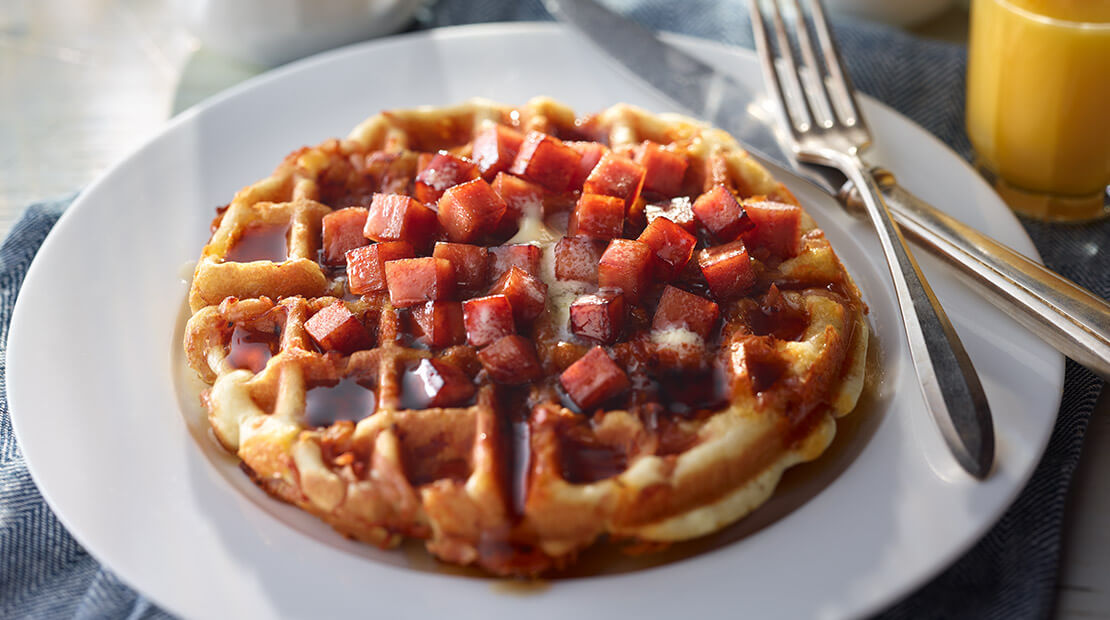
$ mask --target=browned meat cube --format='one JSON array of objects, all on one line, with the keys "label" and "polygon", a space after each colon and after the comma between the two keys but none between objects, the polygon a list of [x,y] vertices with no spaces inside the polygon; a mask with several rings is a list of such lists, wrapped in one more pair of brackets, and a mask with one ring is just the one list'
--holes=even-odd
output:
[{"label": "browned meat cube", "polygon": [[697,241],[695,237],[677,224],[664,217],[660,217],[653,220],[637,239],[651,247],[656,259],[655,264],[655,273],[661,280],[672,281],[680,275],[691,258]]},{"label": "browned meat cube", "polygon": [[694,203],[692,208],[696,217],[703,227],[711,233],[717,241],[726,242],[735,240],[738,236],[753,226],[744,209],[729,190],[721,184],[700,195]]},{"label": "browned meat cube", "polygon": [[618,339],[622,331],[625,318],[624,296],[619,291],[602,289],[595,294],[580,296],[570,307],[570,330],[577,336],[604,344],[612,344]]},{"label": "browned meat cube", "polygon": [[583,194],[599,194],[617,197],[622,200],[626,209],[631,206],[639,195],[643,186],[645,173],[644,167],[628,158],[610,151],[603,156],[587,178],[583,186]]},{"label": "browned meat cube", "polygon": [[387,286],[384,267],[384,263],[388,261],[414,257],[414,249],[409,243],[402,241],[391,241],[378,243],[353,249],[346,254],[348,286],[351,293],[358,295],[363,295],[376,291],[385,290]]},{"label": "browned meat cube", "polygon": [[713,294],[720,302],[736,298],[745,293],[755,282],[756,276],[744,243],[739,240],[702,251],[698,253],[698,264]]},{"label": "browned meat cube", "polygon": [[451,241],[462,243],[469,243],[495,230],[506,210],[506,204],[487,182],[479,178],[449,188],[443,194],[438,203],[438,221]]},{"label": "browned meat cube", "polygon": [[631,385],[627,375],[610,357],[602,347],[598,346],[593,348],[577,361],[569,366],[560,376],[560,383],[573,402],[584,412],[590,412],[607,400],[616,396],[629,389]]},{"label": "browned meat cube", "polygon": [[643,166],[645,170],[644,190],[668,196],[675,196],[681,191],[683,179],[688,165],[686,158],[676,153],[667,150],[657,143],[649,141],[645,141],[636,149],[635,160]]},{"label": "browned meat cube", "polygon": [[391,304],[396,307],[406,307],[420,305],[428,301],[446,301],[453,297],[455,289],[455,277],[453,265],[447,260],[431,257],[387,261],[384,265]]},{"label": "browned meat cube", "polygon": [[625,206],[623,200],[617,197],[594,194],[583,194],[579,199],[569,219],[567,235],[582,235],[600,239],[613,239],[621,236],[624,225]]},{"label": "browned meat cube", "polygon": [[587,178],[599,161],[603,155],[609,151],[607,147],[597,142],[588,141],[582,142],[570,141],[565,144],[580,154],[581,158],[575,173],[571,179],[569,189],[574,190],[582,188]]},{"label": "browned meat cube", "polygon": [[413,193],[415,198],[423,203],[432,204],[436,203],[447,189],[479,177],[478,167],[474,162],[451,154],[445,151],[440,151],[431,157],[427,164],[422,168],[415,178]]},{"label": "browned meat cube", "polygon": [[412,332],[418,340],[432,348],[440,348],[463,343],[466,337],[461,303],[454,301],[429,301],[422,305],[414,307],[411,312],[412,323]]},{"label": "browned meat cube", "polygon": [[801,236],[801,210],[798,206],[767,201],[746,201],[743,206],[754,225],[752,229],[743,233],[742,237],[747,247],[753,251],[760,249],[767,251],[772,256],[783,259],[795,256],[798,252]]},{"label": "browned meat cube", "polygon": [[603,242],[589,237],[579,236],[569,236],[559,239],[554,248],[554,270],[556,278],[560,280],[574,280],[596,284],[598,277],[598,264],[605,247]]},{"label": "browned meat cube", "polygon": [[322,251],[323,263],[329,265],[344,265],[347,251],[367,245],[369,241],[363,234],[363,230],[367,216],[367,209],[360,207],[351,207],[331,212],[322,219]]},{"label": "browned meat cube", "polygon": [[581,155],[558,139],[538,131],[527,133],[509,172],[536,183],[548,190],[556,193],[565,191],[569,188],[569,184],[576,171]]},{"label": "browned meat cube", "polygon": [[486,247],[466,244],[443,242],[436,242],[433,251],[433,257],[445,259],[452,263],[455,271],[456,283],[460,289],[469,290],[476,290],[484,287],[487,282],[488,260],[488,251]]},{"label": "browned meat cube", "polygon": [[376,241],[405,241],[417,248],[425,248],[430,244],[438,229],[438,223],[435,212],[420,202],[408,196],[400,194],[375,194],[369,208],[364,233],[367,238]]},{"label": "browned meat cube", "polygon": [[483,177],[487,179],[493,178],[501,172],[508,170],[516,156],[523,141],[523,134],[509,127],[502,125],[490,125],[476,135],[473,144],[471,157],[477,165]]},{"label": "browned meat cube", "polygon": [[652,326],[653,330],[662,331],[676,327],[687,329],[707,341],[719,316],[718,304],[702,297],[668,285],[663,292],[653,318]]},{"label": "browned meat cube", "polygon": [[546,304],[547,285],[535,276],[517,267],[513,267],[502,275],[490,290],[490,295],[504,295],[509,301],[512,307],[514,319],[522,323],[531,321],[541,314]]},{"label": "browned meat cube", "polygon": [[542,368],[533,345],[527,338],[514,334],[503,337],[481,350],[478,354],[479,359],[489,375],[495,382],[510,385],[530,382],[542,377]]},{"label": "browned meat cube", "polygon": [[348,355],[356,351],[372,348],[374,344],[369,333],[355,315],[340,300],[320,310],[305,322],[305,329],[309,334],[324,351],[336,351]]},{"label": "browned meat cube", "polygon": [[614,239],[605,250],[599,262],[598,273],[598,285],[602,288],[614,288],[624,293],[628,302],[637,303],[646,291],[650,282],[654,254],[649,246],[639,241],[626,239]]},{"label": "browned meat cube", "polygon": [[515,324],[513,316],[513,310],[508,298],[503,295],[492,295],[463,301],[463,310],[467,341],[471,346],[482,347],[515,332]]}]

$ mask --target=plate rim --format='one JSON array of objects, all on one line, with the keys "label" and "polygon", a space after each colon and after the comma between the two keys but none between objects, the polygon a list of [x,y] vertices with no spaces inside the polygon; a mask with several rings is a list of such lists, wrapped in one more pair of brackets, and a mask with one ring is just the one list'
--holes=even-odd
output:
[{"label": "plate rim", "polygon": [[[250,92],[267,82],[282,80],[287,73],[309,69],[314,65],[324,66],[345,55],[368,53],[374,49],[424,40],[439,40],[462,39],[468,36],[519,35],[532,31],[558,33],[564,35],[568,32],[563,26],[549,22],[497,22],[439,28],[359,43],[305,58],[253,77],[203,100],[171,118],[155,133],[126,155],[115,162],[81,193],[64,213],[47,236],[27,271],[22,287],[37,280],[38,256],[51,251],[64,223],[86,203],[86,199],[122,167],[133,160],[174,129],[228,100]],[[948,567],[953,560],[973,545],[993,526],[1027,484],[1044,452],[1051,433],[1050,429],[1041,445],[1037,447],[1037,457],[1015,486],[997,516],[984,522],[965,544],[951,551],[948,558],[938,564],[932,573],[920,576],[898,593],[883,597],[863,612],[872,613],[902,597]],[[40,475],[24,449],[24,457],[33,481],[58,519],[82,546],[90,550],[100,545],[87,543],[79,525],[70,522],[69,517],[56,508],[58,500],[47,486],[41,484]],[[963,158],[932,134],[889,106],[865,95],[870,104],[885,108],[924,137],[941,147],[971,175],[975,173]],[[666,33],[665,38],[678,40],[695,47],[705,46],[723,53],[754,57],[754,53],[747,49],[712,40],[681,34]],[[24,400],[17,382],[8,381],[9,410],[17,442],[21,448],[27,444],[15,403]],[[21,295],[17,300],[11,316],[9,338],[26,319],[22,318],[28,311]],[[177,608],[137,587],[129,577],[120,574],[127,584],[169,611]],[[1033,254],[1032,258],[1040,262],[1040,256],[1024,228],[1007,210]],[[18,359],[22,345],[12,347],[9,343],[8,357],[9,378],[13,359]],[[1056,384],[1063,386],[1064,360],[1062,354],[1058,356]],[[16,336],[15,343],[22,342],[21,336]]]}]

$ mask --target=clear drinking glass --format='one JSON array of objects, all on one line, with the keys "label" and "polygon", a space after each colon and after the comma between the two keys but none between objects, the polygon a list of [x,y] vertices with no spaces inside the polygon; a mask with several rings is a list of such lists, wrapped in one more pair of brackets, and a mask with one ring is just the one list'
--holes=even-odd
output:
[{"label": "clear drinking glass", "polygon": [[1000,195],[1015,211],[1034,218],[1059,221],[1078,221],[1102,217],[1108,214],[1107,187],[1110,182],[1110,0],[972,0],[967,87],[967,128],[976,156],[976,165],[991,179]]}]

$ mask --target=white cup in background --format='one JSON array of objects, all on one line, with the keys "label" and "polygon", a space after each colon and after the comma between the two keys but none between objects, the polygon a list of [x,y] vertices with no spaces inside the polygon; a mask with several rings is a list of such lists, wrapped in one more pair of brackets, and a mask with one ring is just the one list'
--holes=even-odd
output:
[{"label": "white cup in background", "polygon": [[240,60],[266,66],[273,66],[328,49],[398,31],[409,23],[415,13],[428,0],[178,0],[180,13],[190,31],[208,48]]}]

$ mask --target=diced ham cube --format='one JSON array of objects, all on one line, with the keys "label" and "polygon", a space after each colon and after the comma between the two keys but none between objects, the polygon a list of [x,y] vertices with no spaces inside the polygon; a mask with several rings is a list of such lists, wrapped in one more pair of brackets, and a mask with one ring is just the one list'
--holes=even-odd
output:
[{"label": "diced ham cube", "polygon": [[438,229],[438,223],[435,211],[409,196],[398,194],[375,194],[369,208],[364,233],[367,238],[377,241],[405,241],[418,248],[428,247]]},{"label": "diced ham cube", "polygon": [[656,259],[655,272],[660,279],[667,281],[673,280],[681,274],[692,255],[697,241],[695,237],[677,224],[664,217],[660,217],[653,220],[637,239],[651,247]]},{"label": "diced ham cube", "polygon": [[473,290],[483,288],[487,282],[488,260],[488,252],[487,248],[475,245],[444,242],[436,242],[433,251],[433,257],[448,260],[454,266],[456,283],[460,289]]},{"label": "diced ham cube", "polygon": [[651,248],[640,241],[624,239],[613,239],[605,250],[599,262],[598,273],[598,285],[602,288],[616,288],[624,293],[628,302],[637,303],[649,286],[654,258]]},{"label": "diced ham cube", "polygon": [[755,227],[741,235],[745,243],[753,252],[759,249],[766,250],[770,255],[781,258],[788,258],[797,255],[801,237],[801,209],[797,206],[767,201],[746,201],[743,206]]},{"label": "diced ham cube", "polygon": [[463,301],[463,310],[467,341],[471,346],[482,347],[496,341],[505,336],[515,333],[515,325],[512,306],[505,295],[492,295]]},{"label": "diced ham cube", "polygon": [[719,316],[719,306],[713,301],[668,285],[663,292],[653,318],[652,329],[662,331],[676,327],[686,329],[700,336],[703,340],[707,340]]},{"label": "diced ham cube", "polygon": [[370,334],[354,314],[339,300],[331,305],[324,307],[305,322],[305,329],[321,348],[326,351],[336,351],[348,355],[356,351],[372,348],[374,344]]},{"label": "diced ham cube", "polygon": [[616,364],[603,348],[596,346],[577,361],[569,366],[560,376],[560,383],[567,394],[583,412],[590,412],[605,401],[629,389],[631,384],[625,371]]},{"label": "diced ham cube", "polygon": [[623,200],[626,209],[631,206],[639,195],[644,183],[645,171],[644,167],[628,158],[609,152],[604,155],[588,176],[583,186],[583,194],[599,194],[617,197]]},{"label": "diced ham cube", "polygon": [[444,361],[429,359],[422,359],[414,366],[407,369],[403,375],[402,382],[403,402],[413,408],[446,407],[463,404],[475,394],[476,388],[468,376],[458,368]]},{"label": "diced ham cube", "polygon": [[688,164],[686,157],[665,149],[659,144],[649,141],[645,141],[636,149],[635,160],[643,166],[645,170],[644,190],[668,196],[674,196],[681,192],[682,183]]},{"label": "diced ham cube", "polygon": [[542,377],[542,368],[533,345],[529,339],[514,334],[503,337],[481,350],[477,356],[492,380],[498,383],[515,385],[529,382]]},{"label": "diced ham cube", "polygon": [[455,275],[453,265],[446,260],[432,257],[405,259],[388,261],[384,265],[391,303],[394,307],[406,307],[420,305],[428,301],[446,301],[453,297],[455,289]]},{"label": "diced ham cube", "polygon": [[546,303],[547,285],[535,276],[517,267],[512,267],[497,280],[490,290],[490,295],[504,295],[510,302],[515,320],[522,323],[535,319],[544,310]]},{"label": "diced ham cube", "polygon": [[451,187],[444,192],[438,203],[438,220],[451,242],[468,243],[494,231],[506,210],[506,204],[485,180],[479,178]]},{"label": "diced ham cube", "polygon": [[411,312],[412,324],[412,333],[422,342],[432,348],[441,348],[465,342],[465,330],[461,303],[453,301],[429,301],[423,305],[414,307]]},{"label": "diced ham cube", "polygon": [[582,194],[577,203],[570,217],[568,224],[568,235],[582,235],[600,239],[613,239],[621,236],[624,224],[625,206],[622,199],[615,197],[596,194]]},{"label": "diced ham cube", "polygon": [[744,243],[738,240],[724,245],[704,250],[698,253],[697,262],[713,295],[720,301],[729,300],[740,296],[755,283],[756,276]]},{"label": "diced ham cube", "polygon": [[597,142],[587,141],[582,142],[576,141],[572,141],[565,144],[579,153],[581,157],[577,169],[571,179],[569,189],[573,190],[581,188],[584,184],[586,179],[603,156],[609,149],[605,146]]},{"label": "diced ham cube", "polygon": [[490,125],[476,135],[473,143],[471,156],[484,178],[491,179],[511,166],[518,152],[523,141],[523,134],[509,127],[502,125]]},{"label": "diced ham cube", "polygon": [[474,162],[451,154],[445,151],[440,151],[431,157],[430,161],[422,168],[415,178],[413,195],[416,199],[424,203],[431,204],[436,203],[447,189],[479,177],[478,167]]},{"label": "diced ham cube", "polygon": [[602,289],[595,294],[581,296],[570,305],[570,329],[575,335],[604,344],[613,344],[620,336],[625,318],[624,296],[618,291]]},{"label": "diced ham cube", "polygon": [[596,284],[598,276],[598,264],[605,248],[604,242],[586,236],[570,236],[559,239],[554,248],[554,270],[557,280],[574,280]]},{"label": "diced ham cube", "polygon": [[678,197],[668,201],[646,205],[645,213],[648,224],[661,216],[677,224],[692,235],[697,233],[697,221],[694,214],[691,201],[688,197]]},{"label": "diced ham cube", "polygon": [[532,131],[527,134],[513,163],[509,170],[512,174],[521,176],[540,185],[550,191],[558,193],[568,190],[571,179],[574,175],[581,157],[577,152],[556,138],[537,131]]},{"label": "diced ham cube", "polygon": [[350,292],[357,295],[362,295],[386,289],[387,285],[385,274],[384,264],[388,261],[414,257],[414,249],[409,243],[402,241],[376,243],[349,251],[346,256],[348,285]]},{"label": "diced ham cube", "polygon": [[510,245],[489,247],[489,260],[488,279],[494,282],[513,267],[518,267],[531,274],[538,276],[542,254],[542,248],[529,244],[514,244]]},{"label": "diced ham cube", "polygon": [[732,193],[724,185],[717,185],[697,198],[693,205],[692,209],[696,217],[703,227],[711,233],[717,241],[726,242],[735,240],[739,235],[753,226],[744,209]]},{"label": "diced ham cube", "polygon": [[341,265],[345,263],[347,251],[367,245],[369,242],[363,234],[363,230],[367,216],[367,209],[360,207],[351,207],[335,211],[324,216],[322,222],[322,235],[323,263],[329,265]]},{"label": "diced ham cube", "polygon": [[497,228],[499,233],[511,234],[518,229],[521,217],[526,213],[543,214],[543,190],[540,186],[520,178],[502,172],[497,174],[491,186],[506,204],[506,211]]}]

